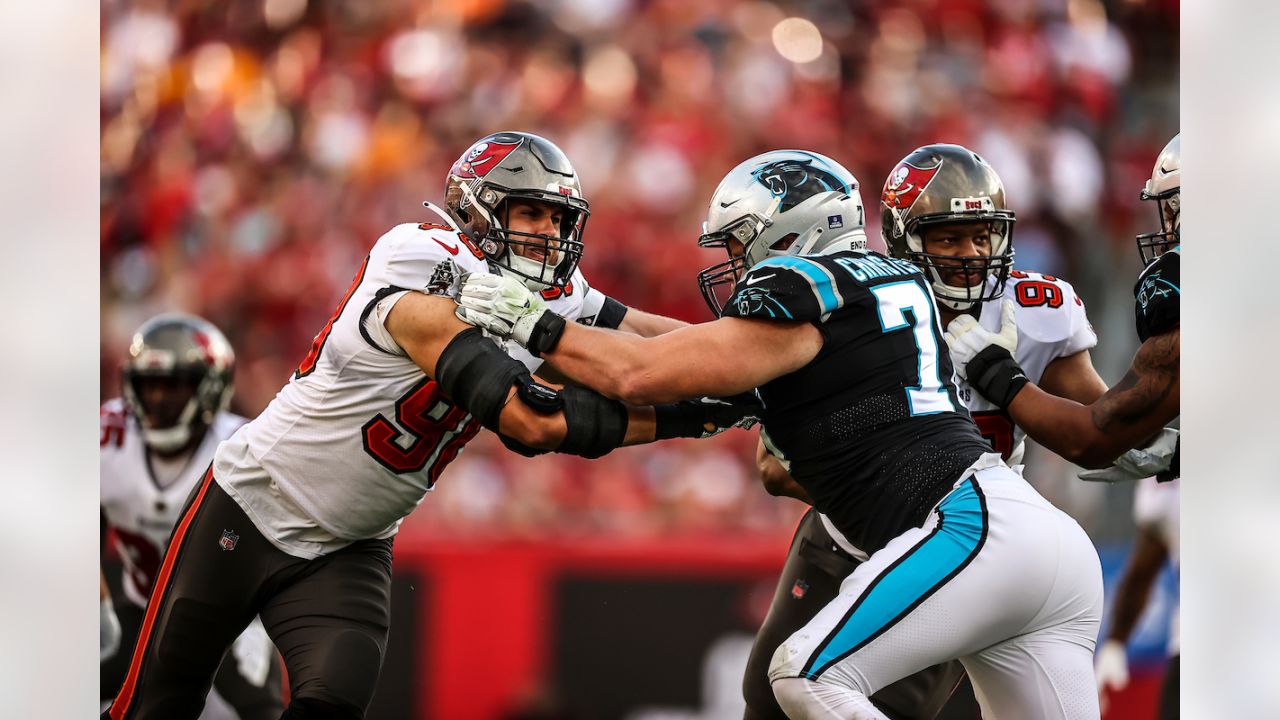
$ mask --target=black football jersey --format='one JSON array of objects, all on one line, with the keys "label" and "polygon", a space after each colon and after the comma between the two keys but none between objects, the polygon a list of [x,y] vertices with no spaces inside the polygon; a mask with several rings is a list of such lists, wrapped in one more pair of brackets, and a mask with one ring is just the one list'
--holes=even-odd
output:
[{"label": "black football jersey", "polygon": [[1141,273],[1135,286],[1135,312],[1137,332],[1140,340],[1144,342],[1150,337],[1167,332],[1180,325],[1180,245],[1158,257]]},{"label": "black football jersey", "polygon": [[814,322],[825,340],[822,349],[808,365],[758,388],[765,407],[763,422],[770,439],[790,462],[792,475],[849,540],[870,554],[910,527],[918,526],[964,471],[984,452],[992,452],[957,395],[952,365],[928,282],[916,265],[868,251],[847,251],[834,254],[769,258],[753,267],[739,282],[725,309],[724,316]]}]

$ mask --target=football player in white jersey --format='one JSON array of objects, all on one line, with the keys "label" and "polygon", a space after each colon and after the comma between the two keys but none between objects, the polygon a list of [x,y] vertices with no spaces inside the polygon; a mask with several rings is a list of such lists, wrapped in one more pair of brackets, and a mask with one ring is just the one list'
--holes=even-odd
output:
[{"label": "football player in white jersey", "polygon": [[[233,351],[220,330],[199,317],[176,313],[157,316],[145,322],[133,337],[123,369],[123,398],[109,400],[101,408],[101,506],[104,528],[109,527],[123,567],[121,583],[124,595],[118,606],[125,652],[104,653],[99,684],[105,700],[112,698],[124,680],[133,641],[137,637],[167,544],[183,505],[212,461],[216,447],[244,424],[246,419],[225,410],[232,394]],[[238,637],[214,681],[214,691],[221,697],[206,707],[205,718],[226,717],[228,703],[241,720],[275,720],[283,709],[280,657],[257,619]],[[110,597],[103,594],[103,622],[110,625],[115,615]]]},{"label": "football player in white jersey", "polygon": [[[885,181],[881,197],[881,233],[891,256],[917,263],[929,277],[943,327],[962,314],[975,316],[987,327],[999,328],[1004,311],[1012,312],[1019,337],[1017,357],[1030,376],[1049,392],[1087,404],[1103,394],[1107,387],[1094,368],[1088,350],[1097,344],[1083,304],[1070,284],[1050,275],[1012,270],[1014,213],[1006,206],[1003,184],[995,170],[977,154],[959,145],[935,144],[918,148],[900,161]],[[744,680],[748,720],[785,719],[768,681],[769,663],[775,649],[837,595],[840,583],[867,555],[849,543],[824,516],[811,509],[797,528],[768,616],[757,635]],[[871,697],[876,706],[892,718],[934,718],[963,678],[962,664],[952,660],[893,683]],[[960,381],[958,391],[982,433],[1011,466],[1022,463],[1025,433],[1000,411]],[[762,439],[756,457],[762,480],[771,493],[808,501],[786,470],[785,462],[772,455]],[[957,696],[954,703],[973,701]]]},{"label": "football player in white jersey", "polygon": [[[1018,338],[1011,325],[1004,324],[994,330],[962,317],[948,327],[947,339],[957,363],[956,368],[981,395],[1006,412],[1037,441],[1071,461],[1089,468],[1105,467],[1128,450],[1147,443],[1180,414],[1180,136],[1175,136],[1159,155],[1140,197],[1156,204],[1161,229],[1137,237],[1140,256],[1145,267],[1135,287],[1135,314],[1140,346],[1125,377],[1094,403],[1079,403],[1049,394],[1030,381],[1015,357]],[[1166,480],[1179,475],[1177,445],[1165,456],[1159,477]]]},{"label": "football player in white jersey", "polygon": [[[1167,560],[1171,562],[1176,574],[1180,565],[1180,496],[1178,479],[1162,483],[1151,477],[1135,483],[1134,516],[1137,531],[1128,562],[1116,585],[1110,627],[1096,658],[1096,674],[1104,708],[1107,700],[1107,693],[1122,690],[1129,680],[1126,644],[1146,608],[1153,587]],[[1158,720],[1173,720],[1179,716],[1180,639],[1178,609],[1175,605],[1170,623],[1168,648],[1169,660],[1162,684]]]},{"label": "football player in white jersey", "polygon": [[502,132],[480,139],[459,157],[447,176],[445,207],[427,222],[397,225],[376,241],[341,301],[293,376],[263,413],[222,444],[173,534],[125,684],[109,710],[111,720],[196,717],[220,654],[254,614],[260,614],[288,669],[292,698],[282,718],[362,718],[373,694],[388,635],[392,542],[403,518],[415,508],[466,442],[484,426],[500,434],[507,447],[525,454],[555,451],[596,458],[620,446],[674,437],[701,437],[740,423],[759,407],[753,402],[688,402],[633,408],[584,388],[544,386],[530,376],[547,339],[559,336],[554,321],[526,329],[529,349],[506,348],[454,316],[461,276],[493,270],[518,281],[569,320],[636,331],[665,327],[659,319],[627,309],[588,287],[577,268],[588,207],[570,160],[548,140],[528,133]]}]

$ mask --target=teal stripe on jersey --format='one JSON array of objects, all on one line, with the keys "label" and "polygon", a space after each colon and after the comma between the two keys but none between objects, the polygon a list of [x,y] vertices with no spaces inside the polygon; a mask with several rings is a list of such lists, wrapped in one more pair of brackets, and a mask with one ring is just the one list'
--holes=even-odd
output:
[{"label": "teal stripe on jersey", "polygon": [[840,305],[831,274],[824,268],[810,260],[799,257],[775,257],[759,262],[753,269],[763,267],[779,267],[795,271],[805,276],[813,287],[823,314],[834,312]]},{"label": "teal stripe on jersey", "polygon": [[941,519],[938,527],[922,542],[884,571],[855,603],[842,622],[818,648],[801,673],[804,678],[816,679],[834,664],[871,642],[930,596],[972,560],[983,545],[987,532],[987,518],[984,503],[971,477],[944,499],[938,509]]}]

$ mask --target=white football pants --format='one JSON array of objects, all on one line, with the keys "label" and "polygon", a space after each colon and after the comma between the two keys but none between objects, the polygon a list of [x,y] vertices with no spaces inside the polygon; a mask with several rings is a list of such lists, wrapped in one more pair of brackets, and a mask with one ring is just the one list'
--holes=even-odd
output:
[{"label": "white football pants", "polygon": [[988,720],[1093,719],[1100,717],[1092,661],[1104,601],[1099,558],[1088,536],[1074,520],[1054,507],[995,455],[987,454],[970,468],[920,527],[905,532],[869,558],[843,581],[840,595],[775,651],[769,675],[783,708],[795,719],[883,717],[864,699],[894,681],[942,661],[959,658],[968,670],[984,717]]}]

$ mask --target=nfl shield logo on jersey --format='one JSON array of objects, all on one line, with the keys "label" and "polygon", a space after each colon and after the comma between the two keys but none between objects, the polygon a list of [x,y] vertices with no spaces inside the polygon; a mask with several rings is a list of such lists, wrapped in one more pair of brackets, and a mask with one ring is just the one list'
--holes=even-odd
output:
[{"label": "nfl shield logo on jersey", "polygon": [[791,592],[792,597],[797,600],[801,599],[806,595],[809,585],[804,579],[797,579],[792,587]]},{"label": "nfl shield logo on jersey", "polygon": [[219,542],[220,547],[225,551],[233,550],[239,538],[239,536],[230,530],[224,530]]}]

